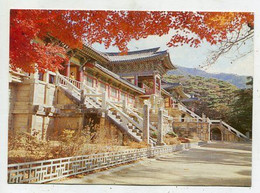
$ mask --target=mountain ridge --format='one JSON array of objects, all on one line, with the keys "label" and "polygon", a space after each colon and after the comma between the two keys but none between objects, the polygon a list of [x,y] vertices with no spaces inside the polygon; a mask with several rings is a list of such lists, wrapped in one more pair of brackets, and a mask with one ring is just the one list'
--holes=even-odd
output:
[{"label": "mountain ridge", "polygon": [[198,76],[206,78],[214,78],[220,80],[225,81],[234,85],[240,89],[246,88],[247,76],[240,75],[228,73],[210,73],[199,69],[193,68],[184,67],[180,66],[176,66],[177,68],[177,70],[172,70],[167,72],[168,75],[177,75],[190,76],[188,75],[194,76]]}]

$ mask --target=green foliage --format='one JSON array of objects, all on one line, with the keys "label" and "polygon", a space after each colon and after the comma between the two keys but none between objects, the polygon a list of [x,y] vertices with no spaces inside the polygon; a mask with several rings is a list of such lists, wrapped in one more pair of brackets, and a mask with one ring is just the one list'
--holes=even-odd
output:
[{"label": "green foliage", "polygon": [[[200,115],[203,113],[207,116],[211,118],[217,119],[221,119],[240,131],[244,133],[251,130],[252,126],[252,78],[248,78],[247,89],[239,89],[235,86],[227,82],[220,80],[212,78],[205,78],[197,76],[192,76],[166,75],[165,79],[170,82],[178,82],[182,83],[185,92],[189,94],[195,93],[199,95],[200,101],[192,105],[194,107],[195,105],[195,112]],[[190,103],[185,103],[189,108]]]},{"label": "green foliage", "polygon": [[177,134],[171,131],[172,132],[168,132],[167,134],[173,137],[177,137]]},{"label": "green foliage", "polygon": [[151,134],[151,137],[156,139],[157,137],[157,132],[153,131]]},{"label": "green foliage", "polygon": [[[226,120],[226,113],[231,110],[226,108],[235,97],[235,93],[233,93],[239,89],[237,87],[227,82],[220,80],[212,78],[207,78],[196,76],[190,76],[166,75],[165,79],[170,82],[181,82],[183,86],[185,92],[189,94],[198,94],[201,101],[195,104],[195,113],[200,114],[205,113],[209,117],[213,117],[217,119],[221,119]],[[224,106],[225,111],[221,110]],[[188,106],[189,108],[189,104],[185,104]],[[225,114],[221,113],[225,112]]]},{"label": "green foliage", "polygon": [[252,88],[253,80],[249,78],[248,80],[249,80],[247,84],[250,87],[246,89],[242,89],[236,92],[236,100],[233,101],[230,106],[231,106],[232,109],[231,114],[229,118],[229,121],[234,127],[243,132],[250,131],[252,131],[252,106],[253,100],[252,102],[253,96],[253,90]]}]

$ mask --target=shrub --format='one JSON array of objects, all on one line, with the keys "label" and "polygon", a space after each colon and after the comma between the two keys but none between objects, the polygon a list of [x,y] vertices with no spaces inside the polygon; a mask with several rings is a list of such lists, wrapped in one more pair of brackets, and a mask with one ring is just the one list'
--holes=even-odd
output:
[{"label": "shrub", "polygon": [[167,135],[169,135],[173,137],[177,137],[177,134],[171,131],[172,132],[168,132]]},{"label": "shrub", "polygon": [[182,137],[178,137],[178,140],[182,143],[190,143],[190,140],[186,138]]},{"label": "shrub", "polygon": [[151,134],[151,137],[156,139],[157,137],[157,132],[153,131]]}]

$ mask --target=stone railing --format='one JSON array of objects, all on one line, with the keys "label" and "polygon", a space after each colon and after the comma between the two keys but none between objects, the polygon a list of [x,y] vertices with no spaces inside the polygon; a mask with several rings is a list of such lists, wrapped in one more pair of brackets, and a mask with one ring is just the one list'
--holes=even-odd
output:
[{"label": "stone railing", "polygon": [[182,123],[188,123],[186,122],[191,123],[203,123],[203,121],[202,121],[198,118],[192,118],[188,117],[190,118],[186,118],[176,117],[178,118],[173,118],[173,122],[180,123],[184,122]]},{"label": "stone railing", "polygon": [[179,110],[181,110],[188,113],[189,114],[194,118],[198,118],[199,120],[203,120],[202,119],[200,116],[193,112],[183,105],[179,103],[178,106]]},{"label": "stone railing", "polygon": [[43,183],[78,174],[85,173],[100,169],[107,168],[113,166],[131,162],[147,157],[149,158],[158,155],[178,151],[195,147],[199,145],[205,144],[205,142],[201,142],[197,143],[191,143],[176,145],[155,147],[151,148],[134,149],[116,152],[110,152],[97,154],[77,156],[75,157],[70,157],[55,159],[23,163],[13,164],[8,164],[8,183]]},{"label": "stone railing", "polygon": [[228,129],[228,131],[229,131],[237,135],[238,137],[243,138],[247,140],[249,140],[249,138],[234,128],[223,121],[221,120],[210,120],[210,123],[213,124],[220,124],[224,126],[224,127]]}]

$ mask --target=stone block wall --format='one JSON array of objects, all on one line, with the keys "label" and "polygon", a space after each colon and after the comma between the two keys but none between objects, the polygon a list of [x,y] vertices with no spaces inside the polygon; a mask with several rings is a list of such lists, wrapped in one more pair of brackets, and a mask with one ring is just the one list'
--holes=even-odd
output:
[{"label": "stone block wall", "polygon": [[[63,129],[82,130],[86,127],[91,127],[104,135],[105,139],[114,143],[121,145],[128,143],[133,140],[127,138],[129,137],[119,130],[116,125],[114,125],[107,120],[101,121],[100,114],[98,113],[91,114],[84,111],[79,103],[76,102],[66,95],[66,93],[54,85],[47,82],[32,78],[23,81],[22,83],[9,83],[9,129],[13,131],[20,131],[29,133],[37,137],[42,140],[51,140],[60,135]],[[89,119],[94,120],[94,127],[90,121]]]}]

